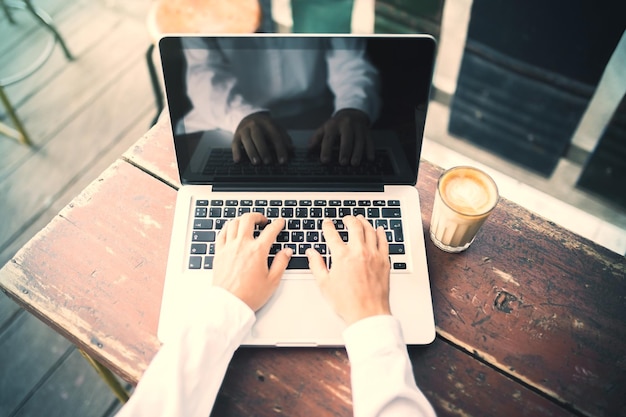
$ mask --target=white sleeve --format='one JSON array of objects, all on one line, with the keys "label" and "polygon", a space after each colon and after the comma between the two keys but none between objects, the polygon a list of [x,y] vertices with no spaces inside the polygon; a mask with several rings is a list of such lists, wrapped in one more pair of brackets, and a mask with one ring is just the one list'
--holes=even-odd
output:
[{"label": "white sleeve", "polygon": [[207,417],[211,411],[229,363],[234,352],[251,329],[255,319],[254,312],[238,298],[222,288],[212,287],[202,302],[194,311],[193,317],[181,327],[179,335],[163,345],[146,370],[129,401],[118,413],[118,417],[164,416]]},{"label": "white sleeve", "polygon": [[434,417],[435,413],[429,402],[416,385],[409,356],[403,338],[399,322],[392,316],[382,316],[368,317],[346,328],[343,335],[351,366],[351,374],[354,417],[381,417],[385,416],[404,417]]},{"label": "white sleeve", "polygon": [[380,111],[379,76],[378,71],[366,57],[365,44],[363,40],[347,38],[331,39],[331,46],[326,54],[328,66],[328,84],[335,97],[335,112],[347,108],[354,108],[362,111],[368,115],[371,123],[375,121]]}]

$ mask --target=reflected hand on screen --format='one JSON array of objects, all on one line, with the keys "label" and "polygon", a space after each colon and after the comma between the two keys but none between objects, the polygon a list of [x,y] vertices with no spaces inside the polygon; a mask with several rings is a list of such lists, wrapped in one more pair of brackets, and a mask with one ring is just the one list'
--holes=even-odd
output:
[{"label": "reflected hand on screen", "polygon": [[261,164],[271,164],[277,162],[282,165],[287,162],[289,158],[289,154],[293,151],[293,147],[291,139],[284,128],[274,121],[268,112],[258,112],[246,116],[239,124],[235,131],[232,145],[233,161],[238,164],[243,158],[245,153],[250,161],[254,165]]}]

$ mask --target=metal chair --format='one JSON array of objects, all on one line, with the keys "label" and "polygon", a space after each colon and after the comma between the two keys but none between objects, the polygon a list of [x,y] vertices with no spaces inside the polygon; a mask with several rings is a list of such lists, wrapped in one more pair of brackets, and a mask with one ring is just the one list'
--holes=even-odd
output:
[{"label": "metal chair", "polygon": [[9,24],[18,24],[14,18],[13,13],[19,10],[25,11],[34,17],[37,22],[42,25],[49,31],[51,36],[39,57],[35,60],[27,67],[19,71],[0,80],[0,99],[14,127],[0,122],[0,133],[16,139],[21,143],[30,147],[32,143],[14,108],[5,92],[4,88],[25,79],[42,67],[52,54],[55,44],[59,44],[69,62],[74,59],[61,36],[54,25],[52,18],[45,11],[38,7],[33,5],[30,0],[14,1],[0,0],[0,7],[5,15]]}]

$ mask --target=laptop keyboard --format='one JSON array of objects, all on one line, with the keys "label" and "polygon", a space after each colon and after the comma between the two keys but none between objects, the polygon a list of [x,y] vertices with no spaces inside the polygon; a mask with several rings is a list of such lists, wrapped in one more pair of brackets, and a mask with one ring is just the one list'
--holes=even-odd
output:
[{"label": "laptop keyboard", "polygon": [[[269,266],[281,248],[290,247],[294,252],[287,269],[308,269],[308,262],[305,252],[310,247],[319,252],[330,268],[332,261],[322,231],[322,220],[328,217],[332,220],[343,242],[348,242],[348,233],[341,219],[347,215],[362,215],[375,227],[382,226],[385,230],[387,238],[392,269],[401,270],[408,268],[405,262],[395,261],[394,257],[405,254],[404,234],[401,218],[400,202],[396,200],[196,200],[188,268],[193,269],[212,269],[217,235],[227,221],[249,212],[260,212],[270,220],[281,217],[286,220],[285,228],[280,232],[270,250],[268,261]],[[262,230],[254,230],[255,238]]]}]

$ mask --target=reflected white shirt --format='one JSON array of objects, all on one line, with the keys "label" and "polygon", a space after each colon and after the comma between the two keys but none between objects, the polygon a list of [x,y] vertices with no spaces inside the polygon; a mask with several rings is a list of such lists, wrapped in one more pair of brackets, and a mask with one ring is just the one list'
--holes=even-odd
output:
[{"label": "reflected white shirt", "polygon": [[[247,115],[261,111],[269,111],[274,118],[290,117],[324,105],[328,98],[321,93],[330,91],[334,97],[332,105],[334,112],[347,108],[355,108],[367,114],[371,122],[375,121],[380,109],[378,70],[366,59],[364,40],[353,38],[305,38],[297,39],[265,38],[244,38],[245,45],[254,45],[254,49],[242,49],[238,39],[215,39],[187,38],[183,40],[184,53],[187,64],[187,94],[193,107],[177,127],[178,133],[189,133],[217,128],[234,132],[240,121]],[[301,48],[296,49],[294,41],[302,43]]]},{"label": "reflected white shirt", "polygon": [[[224,289],[213,286],[201,304],[195,308],[177,337],[163,345],[145,372],[131,398],[117,415],[121,417],[130,416],[162,416],[207,417],[210,413],[232,356],[251,329],[255,321],[255,314],[246,304]],[[399,322],[391,316],[375,316],[360,321],[345,329],[344,338],[351,366],[352,392],[354,412],[355,417],[384,416],[436,416],[431,405],[416,385],[406,347],[404,343]]]}]

